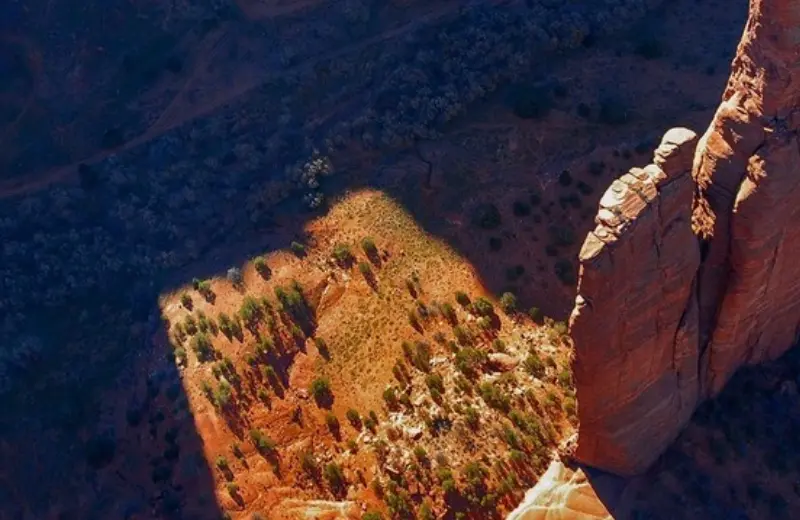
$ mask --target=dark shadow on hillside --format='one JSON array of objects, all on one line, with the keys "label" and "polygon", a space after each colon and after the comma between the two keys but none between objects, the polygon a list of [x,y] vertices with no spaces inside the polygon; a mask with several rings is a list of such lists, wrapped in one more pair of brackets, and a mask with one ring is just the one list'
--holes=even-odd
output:
[{"label": "dark shadow on hillside", "polygon": [[636,503],[631,516],[636,519],[709,518],[741,519],[752,518],[787,519],[796,517],[800,507],[800,453],[792,442],[800,436],[800,348],[795,347],[780,359],[767,365],[741,369],[718,398],[703,405],[694,415],[690,425],[673,445],[635,486]]},{"label": "dark shadow on hillside", "polygon": [[[246,158],[226,149],[219,171],[181,177],[172,166],[193,157],[201,169],[203,157],[219,152],[227,134],[220,136],[160,141],[147,150],[137,150],[97,166],[99,176],[86,176],[83,188],[53,189],[44,201],[3,201],[5,215],[24,221],[3,236],[9,247],[43,251],[43,260],[32,254],[23,265],[9,267],[8,280],[33,273],[44,287],[85,294],[79,301],[44,291],[36,299],[59,301],[58,311],[42,314],[37,306],[23,309],[23,329],[8,332],[16,344],[29,335],[42,346],[14,350],[15,387],[0,405],[0,519],[220,518],[222,511],[215,498],[215,468],[203,457],[202,446],[173,357],[164,340],[157,295],[198,280],[222,275],[259,254],[290,247],[291,242],[306,242],[305,224],[320,213],[307,212],[297,199],[271,207],[268,181],[261,170],[246,169]],[[568,275],[577,266],[563,263],[574,257],[605,185],[622,171],[603,170],[596,175],[592,190],[581,189],[577,179],[547,195],[536,192],[538,171],[486,179],[446,163],[438,181],[421,191],[428,176],[421,158],[411,151],[387,157],[375,172],[344,172],[322,185],[330,201],[347,191],[368,188],[384,191],[401,203],[426,231],[445,241],[473,265],[490,292],[518,291],[523,307],[536,306],[557,319],[565,318],[574,290]],[[87,277],[98,277],[100,285],[85,289],[79,280],[57,278],[47,267],[48,259],[86,267]],[[647,163],[651,149],[634,150],[642,135],[622,125],[615,130],[629,142],[617,166]],[[566,60],[554,74],[582,81],[580,63]],[[70,243],[33,243],[40,234],[61,232],[69,236]],[[734,40],[712,60],[721,70],[727,67]],[[424,166],[401,175],[388,166],[405,161]],[[544,250],[547,263],[533,264],[525,255],[536,248]],[[15,298],[28,289],[9,282],[3,298]],[[560,228],[567,214],[579,214],[569,235]],[[492,210],[475,220],[475,215],[485,204],[494,205],[500,218],[495,221]],[[598,99],[563,101],[572,111]],[[703,75],[717,93],[725,78]],[[552,285],[545,288],[532,285],[530,276],[535,273]],[[652,121],[658,132],[679,121]],[[95,229],[102,228],[116,240],[101,239]],[[713,103],[699,113],[708,121]],[[53,216],[50,220],[22,217],[40,214]],[[277,386],[286,385],[286,373],[280,372]],[[454,216],[464,224],[455,226],[448,222]],[[289,138],[282,146],[289,148],[297,141]],[[557,281],[557,265],[566,281]],[[93,244],[97,249],[84,250],[82,244]],[[601,105],[588,107],[603,114]]]},{"label": "dark shadow on hillside", "polygon": [[720,396],[701,405],[679,437],[643,476],[623,478],[589,467],[565,463],[572,469],[581,468],[586,475],[593,493],[616,520],[719,519],[743,520],[761,518],[794,519],[800,509],[800,454],[792,443],[800,434],[800,349],[796,346],[780,358],[768,364],[743,368],[737,372]]}]

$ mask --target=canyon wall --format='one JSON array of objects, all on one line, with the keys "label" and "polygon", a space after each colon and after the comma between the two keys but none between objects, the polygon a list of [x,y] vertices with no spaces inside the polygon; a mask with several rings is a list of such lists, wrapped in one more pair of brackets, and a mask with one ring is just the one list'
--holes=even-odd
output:
[{"label": "canyon wall", "polygon": [[578,397],[580,426],[575,458],[581,462],[622,476],[642,473],[678,435],[701,400],[716,396],[739,366],[776,358],[795,343],[800,323],[800,267],[795,250],[800,251],[800,153],[797,137],[800,115],[800,5],[790,0],[751,0],[749,18],[732,67],[732,73],[712,123],[700,139],[686,128],[669,130],[654,155],[653,164],[631,171],[613,183],[601,200],[594,230],[587,236],[580,254],[580,281],[570,327],[575,346],[574,370]]}]

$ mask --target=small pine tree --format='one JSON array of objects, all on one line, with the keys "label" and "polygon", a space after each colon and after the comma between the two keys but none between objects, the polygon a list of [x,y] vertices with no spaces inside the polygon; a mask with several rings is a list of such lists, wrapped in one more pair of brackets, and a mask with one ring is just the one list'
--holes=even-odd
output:
[{"label": "small pine tree", "polygon": [[362,249],[367,256],[371,258],[377,257],[378,253],[378,249],[374,241],[371,237],[365,237],[361,242]]},{"label": "small pine tree", "polygon": [[290,246],[291,251],[297,256],[300,257],[304,256],[306,253],[306,249],[304,245],[295,241],[293,241]]},{"label": "small pine tree", "polygon": [[501,307],[506,314],[511,314],[516,312],[517,306],[517,298],[513,293],[509,292],[504,292],[501,297],[500,302]]}]

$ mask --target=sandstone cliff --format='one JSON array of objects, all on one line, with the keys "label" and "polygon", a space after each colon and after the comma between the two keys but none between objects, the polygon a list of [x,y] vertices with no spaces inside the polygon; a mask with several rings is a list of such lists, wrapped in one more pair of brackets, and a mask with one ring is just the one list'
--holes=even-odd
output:
[{"label": "sandstone cliff", "polygon": [[793,250],[800,242],[800,157],[796,133],[800,120],[800,10],[791,0],[752,0],[748,20],[721,104],[707,132],[698,140],[690,130],[674,129],[666,133],[649,167],[633,170],[614,182],[601,200],[594,230],[588,235],[580,254],[580,282],[570,326],[575,346],[575,376],[579,406],[580,431],[575,456],[579,461],[623,476],[643,472],[680,432],[701,400],[715,396],[739,366],[776,358],[795,342],[800,324],[800,265]]}]

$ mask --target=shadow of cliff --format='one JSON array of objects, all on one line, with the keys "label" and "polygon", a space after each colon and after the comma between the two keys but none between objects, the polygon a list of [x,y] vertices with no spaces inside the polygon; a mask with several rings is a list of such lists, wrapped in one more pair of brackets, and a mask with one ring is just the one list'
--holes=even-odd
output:
[{"label": "shadow of cliff", "polygon": [[[50,348],[21,367],[11,397],[3,397],[0,439],[0,519],[220,518],[223,510],[214,497],[221,478],[209,467],[177,368],[159,338],[163,333],[157,295],[199,279],[221,276],[232,266],[240,266],[257,254],[288,248],[292,241],[305,241],[305,224],[320,213],[305,212],[300,201],[289,201],[263,211],[255,221],[243,208],[242,194],[231,195],[221,186],[208,186],[197,194],[196,214],[179,216],[174,234],[144,228],[138,236],[107,246],[108,258],[135,256],[136,240],[145,242],[159,253],[170,254],[176,241],[191,250],[193,260],[164,272],[146,274],[122,269],[86,299],[68,300],[53,313],[27,309],[25,322]],[[614,126],[603,139],[604,144],[629,143],[608,164],[615,163],[596,177],[592,192],[580,195],[580,209],[574,207],[577,181],[551,192],[533,209],[531,186],[539,186],[538,171],[472,175],[473,169],[456,171],[453,163],[444,164],[441,184],[421,191],[428,173],[423,170],[398,177],[388,165],[405,160],[421,162],[414,151],[385,158],[369,173],[354,169],[325,182],[324,189],[331,201],[348,191],[368,188],[384,191],[401,203],[425,230],[447,242],[474,266],[489,292],[517,291],[524,308],[536,306],[557,319],[565,319],[573,298],[574,283],[558,282],[554,268],[558,259],[574,259],[604,186],[629,166],[647,163],[652,146],[644,154],[630,153],[642,139],[642,130],[654,126],[660,131],[683,121],[670,119],[670,111],[657,110],[633,123]],[[111,215],[124,214],[126,199],[151,197],[153,186],[132,182],[122,188],[101,182],[87,190],[81,200],[80,224],[89,230]],[[692,75],[693,81],[707,81],[709,93],[692,116],[701,124],[709,119],[726,78],[703,73]],[[547,253],[550,225],[560,223],[584,209],[589,212],[573,221],[570,240],[565,239],[554,256]],[[585,72],[578,62],[566,60],[552,74],[590,83],[596,78],[596,71]],[[724,48],[710,60],[720,69],[726,68],[742,23],[736,21]],[[494,204],[500,217],[498,224],[483,220],[485,204]],[[21,229],[10,239],[24,241],[40,232],[39,228]],[[674,48],[670,63],[680,62],[690,49]],[[604,127],[586,123],[583,133],[606,133]],[[703,27],[693,27],[696,40],[707,42]],[[53,228],[72,226],[66,219],[52,222]],[[514,204],[521,201],[531,206],[527,214]],[[570,111],[585,100],[572,99]],[[468,150],[471,144],[463,142],[455,149]],[[563,271],[577,269],[573,261]],[[100,259],[86,258],[89,265]]]},{"label": "shadow of cliff", "polygon": [[633,483],[633,505],[629,516],[634,519],[701,518],[745,519],[750,518],[794,519],[800,509],[800,454],[792,442],[800,436],[800,349],[796,346],[778,360],[762,366],[747,367],[739,371],[718,398],[702,405],[694,415],[690,424],[677,440],[647,473]]}]

